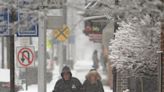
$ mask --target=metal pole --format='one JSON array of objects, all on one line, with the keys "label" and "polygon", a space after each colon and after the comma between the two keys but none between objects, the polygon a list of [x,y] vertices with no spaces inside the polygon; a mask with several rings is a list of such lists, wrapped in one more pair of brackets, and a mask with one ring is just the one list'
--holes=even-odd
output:
[{"label": "metal pole", "polygon": [[[63,54],[67,51],[63,51],[67,49],[64,49],[65,45],[64,47],[65,44],[61,42],[57,45],[59,45],[58,49],[59,47],[58,51],[59,49],[59,54],[58,59],[59,57],[58,61],[60,62],[60,67],[59,71],[60,73],[63,66],[66,62],[65,59],[66,61],[66,55]],[[67,24],[67,6],[65,5],[67,1],[68,0],[62,0],[65,2],[62,2],[64,6],[63,7],[63,14],[64,20],[64,24]]]},{"label": "metal pole", "polygon": [[59,68],[59,72],[63,71],[62,70],[63,64],[64,63],[63,60],[63,44],[60,42],[58,45],[58,56]]},{"label": "metal pole", "polygon": [[2,52],[2,68],[5,68],[4,61],[4,37],[2,37],[2,42],[1,46]]},{"label": "metal pole", "polygon": [[28,89],[28,79],[27,81],[28,76],[27,72],[27,68],[25,69],[26,73],[26,79],[25,77],[26,83],[26,92]]},{"label": "metal pole", "polygon": [[44,11],[42,12],[40,12],[39,15],[39,48],[38,53],[39,57],[38,62],[38,92],[46,92],[46,79],[45,81],[46,77],[45,75],[46,71],[46,28],[45,23],[46,25],[45,20],[45,15]]},{"label": "metal pole", "polygon": [[[14,37],[14,31],[16,30],[10,30],[10,34],[9,38],[10,36],[9,41],[10,44],[8,45],[10,45],[8,49],[9,49],[8,55],[9,54],[10,54],[9,58],[10,57],[9,61],[10,59],[9,65],[10,63],[10,92],[15,92],[15,55],[14,57],[15,51],[15,47],[14,40],[15,42]],[[11,18],[10,16],[11,20],[11,23],[14,23],[16,15],[15,17],[15,11],[12,7],[10,10],[12,11],[10,11],[11,13]],[[9,19],[9,14],[8,17]]]},{"label": "metal pole", "polygon": [[[65,45],[64,43],[62,47],[63,51],[63,61],[65,65],[67,61],[67,52],[68,42],[66,40]],[[63,12],[64,20],[64,24],[67,25],[67,5],[66,7],[67,0],[64,0],[63,4],[64,2],[63,6],[64,4],[63,8]]]},{"label": "metal pole", "polygon": [[7,69],[11,68],[10,67],[10,45],[9,47],[10,41],[10,37],[7,37],[6,42],[7,40],[6,44],[7,48]]},{"label": "metal pole", "polygon": [[[116,92],[117,90],[117,71],[116,67],[113,67],[113,92]],[[118,28],[117,19],[117,15],[115,15],[114,20],[114,34]],[[119,4],[119,0],[115,0],[115,5],[118,5]],[[114,35],[114,37],[115,37],[115,36]]]},{"label": "metal pole", "polygon": [[14,36],[15,35],[11,34],[9,40],[10,38],[10,45],[9,43],[10,47],[10,52],[8,52],[8,55],[10,53],[10,92],[15,92],[15,64],[14,60],[15,62],[14,57]]}]

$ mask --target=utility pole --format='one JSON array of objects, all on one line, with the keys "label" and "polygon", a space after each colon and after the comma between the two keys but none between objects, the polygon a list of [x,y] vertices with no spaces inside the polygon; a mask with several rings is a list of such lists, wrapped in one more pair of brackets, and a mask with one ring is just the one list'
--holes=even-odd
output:
[{"label": "utility pole", "polygon": [[[67,25],[67,5],[66,7],[67,0],[62,0],[64,1],[63,4],[63,11],[64,21],[64,25]],[[67,44],[68,46],[67,42],[67,40],[64,45],[62,46],[63,52],[63,56],[62,54],[63,57],[63,61],[65,65],[67,61]]]},{"label": "utility pole", "polygon": [[[58,55],[58,60],[60,63],[60,67],[59,72],[61,72],[61,70],[64,64],[66,64],[66,59],[67,61],[66,56],[67,56],[66,53],[66,48],[67,50],[65,42],[59,42],[58,47],[59,54]],[[64,23],[66,26],[67,22],[67,5],[66,7],[67,0],[63,0],[62,4],[63,2],[63,11]]]},{"label": "utility pole", "polygon": [[[10,47],[8,48],[10,52],[8,52],[8,55],[10,53],[10,92],[15,92],[15,57],[14,56],[15,52],[14,48],[15,50],[14,39],[14,30],[11,29],[9,38],[10,42],[9,41],[10,45],[9,43]],[[11,24],[12,23],[15,21],[16,15],[15,17],[15,12],[13,8],[12,7],[10,13],[11,11],[11,18],[10,16],[11,20]]]},{"label": "utility pole", "polygon": [[45,11],[43,8],[43,12],[42,10],[39,14],[39,48],[38,53],[39,57],[38,62],[38,92],[46,92],[46,74],[45,76],[46,70],[46,25],[45,21],[46,21]]},{"label": "utility pole", "polygon": [[9,40],[10,38],[10,45],[9,43],[10,47],[10,92],[15,92],[15,68],[14,55],[14,36],[15,35],[11,34]]}]

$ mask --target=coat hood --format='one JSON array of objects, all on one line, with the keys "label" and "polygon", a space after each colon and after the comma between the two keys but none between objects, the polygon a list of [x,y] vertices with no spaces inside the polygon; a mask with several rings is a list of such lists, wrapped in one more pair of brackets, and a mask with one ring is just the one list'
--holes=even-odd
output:
[{"label": "coat hood", "polygon": [[101,76],[100,75],[97,71],[96,69],[91,69],[86,76],[86,79],[89,80],[90,80],[91,75],[92,76],[95,76],[96,78],[96,80],[101,80]]},{"label": "coat hood", "polygon": [[65,73],[69,73],[72,78],[72,74],[70,68],[68,66],[64,66],[62,70],[62,71],[61,75],[63,79],[63,74]]}]

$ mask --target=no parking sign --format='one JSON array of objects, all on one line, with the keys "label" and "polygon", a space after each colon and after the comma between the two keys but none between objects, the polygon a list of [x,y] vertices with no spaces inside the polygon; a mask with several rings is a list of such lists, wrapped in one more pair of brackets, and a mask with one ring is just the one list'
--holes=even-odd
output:
[{"label": "no parking sign", "polygon": [[17,54],[16,59],[17,57],[17,63],[18,67],[21,67],[26,68],[34,65],[35,55],[35,51],[33,46],[23,47],[21,46],[16,48],[17,52]]}]

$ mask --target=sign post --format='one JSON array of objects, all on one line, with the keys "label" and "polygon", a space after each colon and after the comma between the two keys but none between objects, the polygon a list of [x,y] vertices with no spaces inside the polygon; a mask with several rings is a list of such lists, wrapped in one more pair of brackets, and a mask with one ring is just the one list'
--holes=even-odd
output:
[{"label": "sign post", "polygon": [[45,72],[46,74],[46,56],[45,58],[46,54],[46,32],[45,19],[45,15],[44,11],[42,12],[40,12],[39,17],[39,48],[38,52],[40,56],[39,56],[38,71],[38,92],[46,92],[46,80],[44,79],[46,79],[45,75],[46,77]]},{"label": "sign post", "polygon": [[8,55],[10,52],[10,57],[9,55],[10,61],[10,84],[11,88],[10,86],[10,92],[15,92],[15,68],[14,55],[14,51],[15,53],[14,49],[15,45],[14,44],[14,36],[12,33],[9,38],[10,40],[10,45],[8,49],[9,49]]}]

